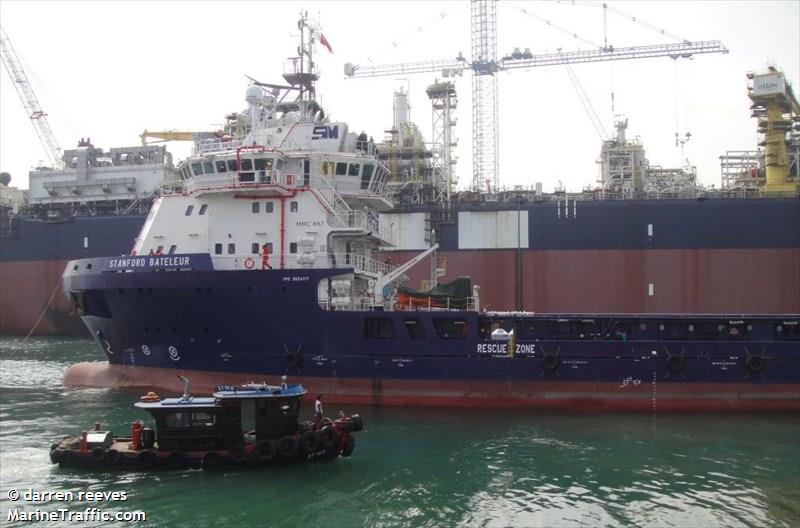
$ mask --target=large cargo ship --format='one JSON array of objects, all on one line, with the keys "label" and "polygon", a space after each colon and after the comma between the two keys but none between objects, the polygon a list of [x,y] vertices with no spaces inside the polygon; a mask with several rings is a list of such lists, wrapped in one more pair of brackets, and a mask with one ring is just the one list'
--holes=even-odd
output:
[{"label": "large cargo ship", "polygon": [[[133,247],[126,254],[71,260],[64,271],[62,285],[108,362],[77,364],[65,372],[65,384],[101,386],[172,386],[175,374],[188,375],[196,385],[289,375],[334,401],[438,405],[521,405],[546,408],[799,410],[800,406],[800,312],[796,307],[798,235],[754,235],[762,225],[800,225],[797,197],[751,200],[579,200],[565,196],[539,202],[536,194],[514,193],[487,202],[432,209],[411,203],[398,210],[390,184],[390,166],[397,159],[341,122],[330,121],[315,99],[312,53],[315,29],[301,19],[300,57],[283,76],[288,85],[251,84],[246,93],[249,119],[246,136],[209,138],[176,168],[183,183],[179,191],[164,190],[154,202]],[[427,259],[427,281],[437,283],[448,246],[456,263],[447,263],[448,273],[467,271],[470,277],[420,291],[403,286],[406,278]],[[717,235],[686,244],[678,234],[715,230]],[[714,311],[714,315],[668,315],[660,313],[673,306],[680,312]],[[584,262],[587,250],[602,254],[598,270]],[[731,284],[734,274],[754,266],[744,283]],[[723,230],[716,217],[734,209],[741,217],[726,217]],[[693,261],[693,277],[685,277],[685,259]],[[713,266],[732,268],[720,281]],[[569,304],[566,313],[541,314],[548,310]],[[742,301],[716,304],[719,294]]]}]

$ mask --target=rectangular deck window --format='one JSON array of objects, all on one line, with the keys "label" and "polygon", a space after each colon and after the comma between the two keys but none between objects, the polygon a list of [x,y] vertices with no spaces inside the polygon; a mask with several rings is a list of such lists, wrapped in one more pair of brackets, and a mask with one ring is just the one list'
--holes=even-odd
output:
[{"label": "rectangular deck window", "polygon": [[291,242],[290,245],[290,253],[292,254],[296,254],[297,252],[297,243],[295,242]]},{"label": "rectangular deck window", "polygon": [[188,205],[185,212],[185,216],[190,216],[192,212],[194,207],[193,205]]},{"label": "rectangular deck window", "polygon": [[260,203],[258,202],[253,202],[251,205],[251,212],[255,214],[260,212]]},{"label": "rectangular deck window", "polygon": [[794,341],[800,341],[800,321],[788,320],[790,321],[782,321],[776,325],[776,335],[777,339],[783,341],[787,340]]},{"label": "rectangular deck window", "polygon": [[224,160],[217,160],[215,163],[217,172],[219,173],[223,173],[227,172],[226,163]]},{"label": "rectangular deck window", "polygon": [[359,176],[360,168],[360,164],[352,163],[349,166],[348,171],[348,175],[351,176],[357,177]]},{"label": "rectangular deck window", "polygon": [[254,254],[258,254],[260,251],[260,247],[258,243],[256,242],[251,244],[251,253]]},{"label": "rectangular deck window", "polygon": [[374,317],[365,319],[365,337],[371,339],[392,339],[397,337],[397,334],[391,318],[385,317]]},{"label": "rectangular deck window", "polygon": [[274,203],[272,202],[265,202],[265,212],[268,213],[272,213],[274,209]]},{"label": "rectangular deck window", "polygon": [[682,322],[669,322],[667,323],[663,323],[659,325],[659,334],[662,339],[680,340],[693,338],[693,325]]},{"label": "rectangular deck window", "polygon": [[346,175],[347,171],[347,163],[340,162],[336,164],[336,174],[337,176],[341,176]]},{"label": "rectangular deck window", "polygon": [[425,330],[420,320],[416,318],[407,318],[403,320],[408,336],[412,339],[424,339],[426,336]]},{"label": "rectangular deck window", "polygon": [[220,243],[216,243],[214,247],[214,253],[218,255],[221,255],[222,253],[222,244]]},{"label": "rectangular deck window", "polygon": [[294,201],[290,202],[290,212],[298,212],[298,203],[297,201]]},{"label": "rectangular deck window", "polygon": [[205,161],[207,162],[203,162],[204,173],[207,174],[214,174],[215,172],[213,163],[209,161]]},{"label": "rectangular deck window", "polygon": [[196,176],[202,175],[203,174],[202,165],[201,163],[192,163],[191,165],[193,174]]},{"label": "rectangular deck window", "polygon": [[229,243],[227,247],[227,253],[231,255],[236,254],[235,243]]},{"label": "rectangular deck window", "polygon": [[466,320],[458,318],[433,318],[433,325],[439,338],[446,339],[464,339],[467,334],[467,327]]},{"label": "rectangular deck window", "polygon": [[227,162],[227,167],[229,172],[236,172],[238,171],[237,166],[237,160],[235,159],[228,159]]},{"label": "rectangular deck window", "polygon": [[205,215],[206,212],[208,208],[208,205],[206,204],[202,204],[198,213],[200,215]]},{"label": "rectangular deck window", "polygon": [[252,160],[249,158],[242,158],[240,161],[241,166],[240,170],[245,171],[252,171]]}]

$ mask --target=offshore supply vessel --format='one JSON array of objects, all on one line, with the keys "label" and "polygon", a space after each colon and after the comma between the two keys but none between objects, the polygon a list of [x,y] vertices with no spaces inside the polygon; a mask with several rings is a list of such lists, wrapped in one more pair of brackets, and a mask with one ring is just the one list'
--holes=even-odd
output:
[{"label": "offshore supply vessel", "polygon": [[[189,373],[199,386],[246,381],[254,375],[289,375],[333,401],[394,404],[513,405],[550,408],[800,410],[800,311],[796,309],[797,267],[787,269],[800,246],[796,238],[774,237],[755,245],[751,223],[772,220],[798,224],[798,197],[741,201],[760,213],[744,220],[738,234],[692,250],[701,269],[718,264],[775,267],[773,275],[748,273],[746,284],[719,281],[719,293],[743,287],[742,302],[718,305],[667,282],[665,299],[682,312],[708,312],[716,315],[631,314],[668,311],[642,301],[642,294],[614,293],[621,283],[592,269],[594,287],[585,289],[565,281],[537,283],[536,276],[582,264],[560,255],[585,242],[586,216],[595,234],[617,221],[628,228],[593,242],[609,253],[605,274],[622,266],[627,290],[643,287],[645,300],[659,292],[635,263],[653,259],[667,277],[679,275],[683,253],[671,247],[678,233],[725,210],[724,200],[662,201],[643,220],[626,224],[626,216],[642,214],[641,202],[580,202],[566,198],[548,203],[524,202],[524,196],[490,206],[479,203],[456,208],[453,218],[435,218],[411,202],[405,212],[396,210],[389,184],[392,159],[363,134],[352,133],[345,122],[331,121],[315,99],[316,71],[311,57],[316,29],[302,19],[299,56],[284,74],[287,85],[254,83],[246,91],[248,125],[245,137],[221,136],[199,141],[193,154],[176,168],[183,185],[156,198],[131,251],[121,255],[71,260],[64,271],[62,286],[109,362],[76,364],[65,372],[65,384],[107,386],[169,386],[175,374]],[[436,264],[446,245],[455,243],[464,266],[484,252],[485,274],[473,263],[471,277],[421,291],[404,288],[400,282],[426,257]],[[546,315],[525,310],[541,295],[552,286],[556,298],[586,309]],[[432,222],[439,228],[417,252],[420,230],[413,227]],[[686,284],[707,292],[703,282],[719,270],[707,270]],[[549,225],[571,235],[553,240]],[[499,310],[514,293],[516,310]],[[767,287],[766,301],[753,300],[762,287]],[[511,237],[499,225],[516,225]],[[672,234],[661,237],[661,229],[671,224]],[[544,251],[530,250],[535,239]]]}]

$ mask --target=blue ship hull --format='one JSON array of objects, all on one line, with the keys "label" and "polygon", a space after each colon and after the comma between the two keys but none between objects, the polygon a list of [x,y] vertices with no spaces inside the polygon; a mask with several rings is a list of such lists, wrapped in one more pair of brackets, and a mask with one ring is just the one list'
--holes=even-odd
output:
[{"label": "blue ship hull", "polygon": [[[82,318],[110,363],[105,382],[80,371],[64,377],[78,384],[117,384],[174,388],[173,372],[187,372],[196,382],[212,384],[249,378],[274,380],[283,373],[333,397],[334,401],[387,403],[521,405],[552,407],[698,409],[800,410],[800,337],[796,330],[800,316],[711,316],[549,315],[482,313],[467,311],[327,311],[317,303],[317,285],[322,279],[341,274],[343,270],[214,271],[209,261],[189,269],[180,268],[188,261],[176,254],[158,272],[150,266],[121,272],[108,269],[108,258],[71,261],[63,278],[64,287],[83,314]],[[491,339],[492,328],[515,328],[518,338],[509,342]],[[734,336],[725,332],[733,326],[742,330]]]}]

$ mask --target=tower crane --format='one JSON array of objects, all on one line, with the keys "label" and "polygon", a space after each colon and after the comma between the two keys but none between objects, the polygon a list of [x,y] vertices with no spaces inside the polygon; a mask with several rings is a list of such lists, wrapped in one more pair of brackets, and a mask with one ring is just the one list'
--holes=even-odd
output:
[{"label": "tower crane", "polygon": [[[660,57],[689,58],[696,54],[729,52],[720,41],[683,41],[671,44],[625,47],[610,46],[606,43],[597,49],[585,51],[561,52],[533,55],[528,48],[523,53],[517,48],[509,56],[497,57],[497,31],[496,0],[470,0],[471,52],[471,61],[461,55],[453,59],[434,60],[397,64],[364,66],[347,63],[344,67],[345,78],[356,78],[404,75],[431,72],[441,72],[444,77],[460,75],[467,69],[472,73],[472,140],[473,168],[472,189],[478,191],[486,180],[491,183],[493,189],[499,189],[499,150],[497,73],[501,71],[554,65]],[[602,4],[604,15],[608,5]]]},{"label": "tower crane", "polygon": [[0,26],[0,57],[12,81],[43,147],[53,167],[59,169],[63,168],[62,152],[49,125],[46,114],[42,109],[6,32]]}]

